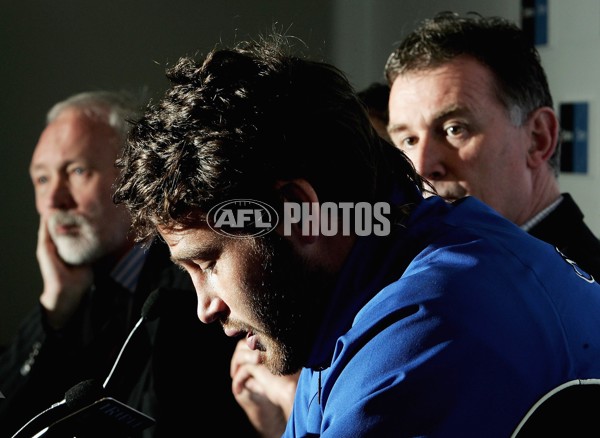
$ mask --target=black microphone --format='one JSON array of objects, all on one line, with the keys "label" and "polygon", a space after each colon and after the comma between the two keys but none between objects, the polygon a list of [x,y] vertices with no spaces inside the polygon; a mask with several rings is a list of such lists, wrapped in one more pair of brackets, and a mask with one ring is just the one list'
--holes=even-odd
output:
[{"label": "black microphone", "polygon": [[164,295],[164,293],[162,288],[158,288],[151,292],[146,299],[142,307],[141,316],[129,334],[124,343],[115,361],[111,370],[107,376],[102,386],[105,390],[109,382],[114,373],[121,358],[130,340],[143,322],[155,320],[160,314],[160,307],[159,303],[163,300],[159,298]]},{"label": "black microphone", "polygon": [[62,417],[67,413],[80,408],[92,402],[100,397],[103,393],[103,389],[99,382],[93,379],[78,383],[66,391],[64,399],[54,404],[31,419],[14,434],[12,438],[26,437],[30,438],[39,432],[45,426],[52,423]]},{"label": "black microphone", "polygon": [[146,299],[142,307],[141,314],[141,319],[147,321],[151,321],[159,317],[161,312],[160,302],[161,304],[164,300],[164,295],[169,292],[165,292],[165,288],[161,287],[152,291]]},{"label": "black microphone", "polygon": [[47,429],[47,426],[52,424],[61,418],[99,399],[106,392],[106,388],[130,340],[143,322],[153,320],[160,316],[160,298],[164,293],[160,287],[151,292],[146,299],[142,307],[141,316],[127,337],[109,373],[104,382],[101,386],[96,380],[88,380],[80,382],[68,390],[65,394],[65,399],[58,402],[38,414],[30,420],[13,435],[12,438],[19,438],[23,437],[31,438],[35,432],[38,437]]}]

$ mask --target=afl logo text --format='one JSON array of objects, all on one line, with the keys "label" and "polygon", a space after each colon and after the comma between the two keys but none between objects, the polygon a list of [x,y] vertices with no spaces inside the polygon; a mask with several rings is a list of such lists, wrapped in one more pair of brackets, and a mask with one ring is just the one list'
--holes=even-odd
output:
[{"label": "afl logo text", "polygon": [[208,212],[207,219],[209,227],[215,232],[225,236],[238,238],[255,237],[262,236],[272,231],[277,226],[279,219],[277,212],[273,207],[261,201],[246,199],[235,199],[222,202],[212,207]]}]

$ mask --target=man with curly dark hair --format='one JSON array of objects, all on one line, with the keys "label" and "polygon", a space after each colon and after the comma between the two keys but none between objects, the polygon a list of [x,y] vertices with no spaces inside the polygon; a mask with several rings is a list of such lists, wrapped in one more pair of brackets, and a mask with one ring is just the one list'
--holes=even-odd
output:
[{"label": "man with curly dark hair", "polygon": [[425,185],[406,156],[375,133],[364,107],[346,77],[332,65],[296,57],[283,36],[274,36],[211,51],[200,63],[184,57],[167,73],[171,84],[164,97],[149,107],[130,134],[128,145],[117,165],[122,172],[114,200],[130,209],[139,240],[159,234],[168,243],[173,261],[189,272],[197,292],[199,318],[206,323],[220,323],[229,337],[245,337],[249,348],[260,352],[260,361],[274,374],[290,375],[301,370],[292,412],[283,436],[376,437],[421,436],[509,436],[527,410],[544,393],[563,382],[600,373],[600,286],[551,246],[535,239],[473,197],[451,204],[437,196],[424,197]]}]

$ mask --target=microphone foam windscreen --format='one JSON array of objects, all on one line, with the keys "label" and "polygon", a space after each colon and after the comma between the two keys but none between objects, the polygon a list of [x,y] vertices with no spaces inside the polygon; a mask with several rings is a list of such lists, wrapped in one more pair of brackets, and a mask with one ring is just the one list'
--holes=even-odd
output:
[{"label": "microphone foam windscreen", "polygon": [[158,288],[151,292],[144,303],[142,308],[141,315],[144,320],[149,321],[156,319],[160,314],[160,297],[162,293],[162,288]]},{"label": "microphone foam windscreen", "polygon": [[65,402],[66,406],[72,409],[77,409],[93,402],[99,398],[103,392],[103,387],[96,379],[91,379],[80,382],[65,392]]}]

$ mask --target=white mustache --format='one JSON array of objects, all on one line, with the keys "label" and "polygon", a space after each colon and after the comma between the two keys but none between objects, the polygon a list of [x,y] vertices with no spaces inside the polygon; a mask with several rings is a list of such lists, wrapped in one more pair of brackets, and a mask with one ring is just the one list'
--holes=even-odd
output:
[{"label": "white mustache", "polygon": [[82,226],[87,224],[87,220],[81,216],[76,214],[71,213],[64,211],[60,211],[55,213],[49,218],[49,222],[51,227],[62,226]]}]

